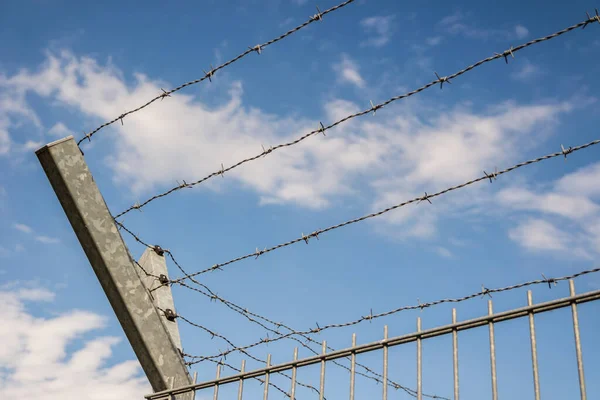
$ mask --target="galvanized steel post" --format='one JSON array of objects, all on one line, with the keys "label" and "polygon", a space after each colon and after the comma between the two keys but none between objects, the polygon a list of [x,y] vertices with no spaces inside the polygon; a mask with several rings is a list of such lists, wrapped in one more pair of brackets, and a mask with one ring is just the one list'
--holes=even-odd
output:
[{"label": "galvanized steel post", "polygon": [[[188,385],[192,383],[184,362],[165,325],[165,320],[155,306],[147,289],[137,271],[133,261],[80,150],[71,136],[46,145],[38,150],[36,154],[87,257],[154,391],[168,390],[171,380],[176,387]],[[193,393],[176,396],[178,400],[193,399]]]}]

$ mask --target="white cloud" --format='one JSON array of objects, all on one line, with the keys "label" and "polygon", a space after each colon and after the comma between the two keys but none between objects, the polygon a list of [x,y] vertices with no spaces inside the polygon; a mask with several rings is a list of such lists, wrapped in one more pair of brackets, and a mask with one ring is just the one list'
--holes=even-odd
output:
[{"label": "white cloud", "polygon": [[66,137],[72,135],[74,135],[73,131],[67,128],[65,124],[61,122],[57,122],[53,127],[49,129],[48,133],[53,136],[58,137]]},{"label": "white cloud", "polygon": [[60,240],[57,238],[47,236],[43,235],[39,235],[35,237],[35,240],[41,243],[48,244],[55,244],[60,243]]},{"label": "white cloud", "polygon": [[519,67],[517,71],[511,74],[512,78],[518,80],[526,82],[530,81],[533,78],[540,76],[543,72],[539,66],[533,64],[527,60]]},{"label": "white cloud", "polygon": [[391,16],[375,16],[366,18],[361,20],[360,24],[363,29],[369,36],[367,39],[361,42],[361,46],[377,47],[381,47],[387,44],[393,35],[392,22],[395,16]]},{"label": "white cloud", "polygon": [[[594,186],[600,179],[600,163],[596,163],[566,175],[552,183],[543,186],[535,185],[523,185],[506,188],[497,193],[496,197],[497,203],[509,213],[520,215],[526,212],[529,216],[525,222],[519,224],[509,232],[509,236],[518,244],[530,250],[561,250],[563,254],[589,259],[591,254],[600,254],[600,229],[596,228],[600,223],[600,204],[598,198],[600,191]],[[529,233],[532,238],[525,238]]]},{"label": "white cloud", "polygon": [[436,253],[442,257],[447,258],[453,258],[453,254],[449,249],[440,246],[435,248]]},{"label": "white cloud", "polygon": [[345,83],[349,83],[361,88],[365,88],[365,82],[360,74],[358,65],[351,59],[345,54],[342,54],[342,58],[340,62],[333,65],[333,70],[336,72],[338,81]]},{"label": "white cloud", "polygon": [[41,146],[42,148],[43,142],[41,141],[37,141],[27,140],[22,146],[22,151],[28,152],[38,150]]},{"label": "white cloud", "polygon": [[517,39],[522,39],[528,36],[529,34],[529,32],[527,28],[521,25],[517,25],[515,28],[515,32]]},{"label": "white cloud", "polygon": [[[44,235],[37,235],[33,228],[24,224],[16,223],[12,226],[21,232],[34,236],[34,240],[35,240],[41,243],[48,244],[53,244],[60,243],[60,240],[57,238]],[[23,249],[22,245],[17,245],[17,251],[19,251],[19,248]]]},{"label": "white cloud", "polygon": [[[121,338],[109,337],[90,338],[91,332],[104,327],[106,323],[105,318],[93,313],[75,310],[49,318],[32,315],[28,310],[28,302],[51,302],[54,298],[54,294],[44,289],[28,289],[0,290],[0,300],[3,305],[3,322],[0,326],[0,339],[4,345],[0,349],[0,398],[52,400],[66,399],[117,400],[128,398],[138,398],[151,390],[144,377],[140,374],[141,370],[137,361],[127,361],[112,365],[108,365],[114,345],[119,342]],[[84,338],[83,344],[79,345],[73,341]]]},{"label": "white cloud", "polygon": [[430,46],[434,46],[438,45],[442,42],[443,38],[440,36],[434,36],[436,37],[431,37],[427,39],[426,38],[426,43]]},{"label": "white cloud", "polygon": [[25,224],[16,223],[12,226],[14,226],[14,228],[22,232],[29,234],[33,233],[33,229]]},{"label": "white cloud", "polygon": [[527,249],[536,250],[563,250],[567,248],[567,234],[556,227],[552,224],[544,220],[538,219],[530,219],[520,224],[509,232],[509,237],[516,242]]},{"label": "white cloud", "polygon": [[512,39],[522,39],[528,36],[529,32],[527,28],[521,25],[517,25],[509,29],[480,28],[474,24],[469,20],[468,16],[460,12],[455,13],[445,17],[440,21],[439,25],[445,32],[470,38],[487,40],[488,39],[497,39],[501,40]]},{"label": "white cloud", "polygon": [[[571,110],[571,103],[521,104],[504,102],[478,114],[466,106],[458,106],[440,113],[438,109],[404,103],[392,112],[377,112],[377,118],[357,118],[329,131],[326,137],[317,135],[292,148],[283,149],[225,174],[225,179],[208,180],[202,187],[216,191],[234,182],[256,192],[262,204],[294,204],[311,208],[327,207],[335,196],[358,194],[376,209],[477,176],[485,169],[515,161],[534,144],[547,137],[557,124],[559,116]],[[179,93],[127,118],[124,125],[116,124],[98,133],[96,140],[110,139],[115,148],[107,162],[114,174],[114,180],[137,198],[174,186],[176,180],[192,181],[247,157],[253,156],[272,145],[294,139],[319,127],[319,119],[312,120],[274,115],[243,105],[242,83],[235,82],[230,85],[229,98],[224,104],[209,107],[194,96]],[[36,72],[22,71],[6,82],[17,90],[36,93],[72,110],[80,110],[86,117],[108,120],[160,93],[160,88],[169,85],[138,74],[132,86],[126,85],[120,72],[113,66],[102,66],[92,59],[76,57],[69,53],[49,54],[47,62]],[[417,217],[408,207],[390,214],[380,220],[402,225],[403,234],[426,238],[436,234],[438,221],[445,206],[438,202],[435,207],[429,207],[427,213]],[[323,108],[325,124],[370,106],[332,98]],[[443,203],[454,206],[461,200],[466,205],[478,205],[467,195],[449,195]],[[373,183],[369,190],[357,190],[365,177]],[[358,75],[349,78],[359,85],[365,81]],[[169,140],[165,140],[165,132],[169,132]]]}]

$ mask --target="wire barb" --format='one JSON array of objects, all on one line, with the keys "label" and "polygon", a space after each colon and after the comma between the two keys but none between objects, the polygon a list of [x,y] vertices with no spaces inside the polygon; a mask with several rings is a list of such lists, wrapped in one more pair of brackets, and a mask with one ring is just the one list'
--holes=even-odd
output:
[{"label": "wire barb", "polygon": [[489,174],[484,170],[483,172],[488,179],[489,179],[490,183],[493,183],[492,179],[495,180],[497,180],[497,166],[494,173]]},{"label": "wire barb", "polygon": [[505,63],[508,64],[508,58],[509,54],[514,60],[515,57],[513,51],[514,50],[512,46],[510,48],[502,53],[495,53],[497,57],[502,57],[505,59]]},{"label": "wire barb", "polygon": [[440,77],[437,72],[434,72],[436,76],[439,79],[435,82],[439,82],[440,84],[440,89],[444,88],[443,87],[444,82],[451,84],[450,79],[448,76]]},{"label": "wire barb", "polygon": [[375,105],[372,100],[370,100],[371,108],[372,113],[373,111],[373,115],[375,115],[378,108],[379,109],[384,107],[381,105]]},{"label": "wire barb", "polygon": [[423,197],[419,199],[419,204],[422,201],[428,201],[431,205],[432,203],[430,199],[431,195],[430,197],[427,193],[428,192],[424,192],[424,196]]},{"label": "wire barb", "polygon": [[258,55],[260,55],[262,51],[262,46],[259,44],[253,47],[249,47],[250,50],[257,52]]},{"label": "wire barb", "polygon": [[212,83],[212,78],[214,75],[214,74],[216,71],[211,64],[210,66],[211,68],[208,72],[204,70],[203,71],[205,74],[205,78],[208,78],[210,83],[211,81]]},{"label": "wire barb", "polygon": [[322,14],[318,6],[316,6],[317,12],[316,14],[310,17],[310,20],[313,21],[322,21],[323,12]]},{"label": "wire barb", "polygon": [[585,28],[589,23],[596,22],[600,23],[600,16],[598,12],[598,9],[595,9],[595,14],[594,16],[590,16],[590,15],[587,11],[586,14],[588,18],[588,19],[582,27],[582,29],[586,29]]},{"label": "wire barb", "polygon": [[564,155],[565,160],[567,159],[567,155],[573,152],[572,146],[567,149],[566,150],[562,144],[561,145],[562,154]]},{"label": "wire barb", "polygon": [[171,97],[170,92],[165,91],[162,87],[161,89],[162,93],[159,97],[160,97],[161,101],[166,97]]}]

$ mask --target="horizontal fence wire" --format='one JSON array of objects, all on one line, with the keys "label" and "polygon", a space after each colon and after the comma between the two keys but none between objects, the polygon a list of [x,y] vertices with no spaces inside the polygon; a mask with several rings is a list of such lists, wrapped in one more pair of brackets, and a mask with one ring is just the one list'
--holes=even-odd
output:
[{"label": "horizontal fence wire", "polygon": [[322,12],[317,7],[317,13],[309,18],[308,20],[283,34],[267,42],[250,47],[239,55],[220,65],[214,68],[212,67],[202,78],[187,82],[175,88],[168,91],[162,90],[162,93],[141,106],[135,109],[126,112],[117,117],[112,120],[101,125],[92,131],[84,135],[77,143],[79,146],[85,140],[91,141],[92,136],[102,129],[119,121],[123,124],[123,119],[129,115],[137,112],[147,107],[159,99],[161,100],[184,88],[201,82],[207,79],[211,81],[216,72],[238,61],[251,53],[255,52],[260,55],[263,49],[289,36],[316,21],[322,21],[323,16],[342,8],[354,2],[354,0],[348,0]]},{"label": "horizontal fence wire", "polygon": [[[330,329],[341,328],[357,325],[363,322],[370,321],[410,310],[422,310],[446,303],[461,303],[475,298],[487,296],[491,297],[492,294],[505,292],[536,285],[547,284],[550,288],[559,282],[574,279],[586,275],[600,272],[600,268],[594,268],[580,271],[570,275],[560,277],[548,278],[542,275],[542,279],[533,280],[500,288],[488,288],[482,287],[482,290],[462,297],[454,298],[446,298],[424,303],[419,302],[415,305],[404,306],[384,312],[374,314],[371,309],[370,314],[362,316],[352,321],[341,323],[337,323],[320,326],[302,331],[295,331],[285,334],[281,334],[276,338],[272,338],[262,339],[252,344],[237,348],[233,348],[215,355],[209,356],[201,356],[202,360],[221,358],[235,351],[243,351],[262,344],[275,342],[286,338],[295,335],[303,337],[310,334],[316,334]],[[192,364],[200,361],[197,361],[189,364]]]},{"label": "horizontal fence wire", "polygon": [[[580,342],[578,338],[578,325],[576,313],[576,308],[578,304],[600,300],[600,289],[576,295],[572,279],[569,283],[570,293],[568,297],[561,298],[541,303],[533,304],[497,313],[492,313],[492,300],[488,301],[488,314],[475,318],[424,330],[420,329],[420,318],[418,318],[417,331],[407,334],[363,344],[356,345],[354,339],[352,346],[335,352],[320,354],[298,360],[290,361],[275,365],[271,365],[236,375],[220,378],[178,388],[167,390],[144,396],[148,399],[154,399],[171,394],[179,394],[211,387],[215,385],[223,385],[282,371],[313,365],[349,356],[355,357],[357,355],[414,342],[419,342],[426,339],[448,335],[461,331],[487,326],[491,326],[495,323],[528,317],[532,314],[544,313],[563,308],[570,307],[573,311],[573,322],[576,345],[580,348]],[[578,351],[578,368],[580,372],[580,382],[583,379],[581,357],[582,352]],[[585,391],[580,383],[583,399]],[[495,351],[490,345],[490,355]],[[490,335],[490,343],[493,344],[493,337]]]},{"label": "horizontal fence wire", "polygon": [[432,194],[425,192],[424,196],[418,197],[389,207],[374,213],[369,214],[321,229],[317,230],[312,233],[300,237],[262,250],[256,249],[256,251],[213,266],[197,272],[191,273],[170,281],[172,283],[179,283],[193,277],[218,270],[222,270],[223,267],[252,257],[257,258],[262,255],[288,246],[302,242],[308,244],[310,239],[314,238],[318,239],[321,234],[353,224],[382,215],[394,210],[413,203],[418,203],[424,201],[431,203],[431,199],[456,190],[487,180],[491,182],[500,176],[525,166],[561,156],[567,157],[567,155],[590,147],[599,144],[600,140],[594,140],[594,141],[574,147],[564,148],[560,151],[519,163],[503,170],[490,173],[484,171],[484,175],[480,177],[455,186],[450,187]]},{"label": "horizontal fence wire", "polygon": [[[219,361],[211,360],[209,360],[215,364],[225,366],[231,369],[236,372],[240,373],[241,371],[242,370],[230,364],[225,361],[221,360]],[[288,392],[279,386],[269,381],[268,386],[272,387],[283,394],[284,395],[288,398],[292,398],[291,397]],[[252,378],[255,379],[260,382],[261,386],[265,384],[265,380],[263,378],[257,377]],[[171,400],[171,398],[167,398],[169,399],[164,399],[167,400]]]},{"label": "horizontal fence wire", "polygon": [[369,108],[362,111],[345,117],[327,126],[320,123],[320,127],[294,140],[265,149],[260,153],[254,156],[242,160],[226,168],[221,165],[221,169],[215,171],[201,179],[194,182],[188,183],[184,181],[176,186],[160,194],[153,196],[141,203],[136,203],[114,217],[119,218],[134,210],[139,210],[154,201],[184,188],[190,188],[217,176],[223,176],[224,173],[232,170],[246,163],[257,160],[277,150],[297,144],[312,136],[319,134],[325,135],[325,131],[333,128],[347,121],[376,111],[391,103],[414,95],[438,84],[442,87],[444,83],[449,83],[454,79],[482,65],[495,60],[503,58],[508,64],[508,56],[514,57],[514,53],[524,49],[535,44],[550,40],[581,27],[586,27],[589,23],[596,22],[600,22],[600,17],[596,16],[592,17],[588,15],[588,19],[579,23],[544,37],[536,39],[509,49],[501,53],[495,53],[494,55],[481,60],[451,75],[442,77],[436,74],[437,79],[430,82],[410,92],[397,96],[393,97],[382,103],[373,105]]}]

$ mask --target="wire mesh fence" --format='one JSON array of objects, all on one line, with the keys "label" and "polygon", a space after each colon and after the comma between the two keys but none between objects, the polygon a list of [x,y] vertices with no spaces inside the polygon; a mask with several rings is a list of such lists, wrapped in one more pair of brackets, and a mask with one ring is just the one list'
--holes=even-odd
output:
[{"label": "wire mesh fence", "polygon": [[[244,362],[238,374],[221,377],[222,362],[217,362],[217,378],[195,384],[154,393],[144,396],[149,400],[165,399],[193,391],[199,392],[210,390],[214,393],[213,399],[218,400],[220,388],[230,385],[237,386],[237,399],[256,398],[256,393],[246,393],[244,389],[245,380],[258,378],[263,379],[263,399],[267,399],[270,391],[269,380],[273,374],[290,371],[291,375],[286,395],[290,398],[296,399],[297,376],[300,369],[317,364],[320,368],[319,381],[313,383],[320,388],[316,391],[319,399],[326,399],[328,393],[335,394],[340,388],[327,386],[327,366],[329,362],[350,357],[350,369],[347,383],[350,400],[355,399],[357,357],[363,354],[381,351],[382,385],[381,394],[373,394],[369,397],[388,400],[390,384],[388,373],[390,360],[389,349],[396,346],[411,345],[416,346],[416,358],[414,366],[416,370],[416,379],[414,397],[420,400],[424,398],[423,377],[423,352],[429,339],[444,336],[452,336],[452,358],[446,362],[452,368],[453,378],[453,387],[449,389],[455,400],[459,399],[461,390],[459,375],[459,346],[460,332],[481,328],[489,331],[489,345],[487,354],[483,355],[489,359],[489,389],[493,399],[498,399],[498,386],[502,380],[497,371],[497,354],[502,351],[496,345],[495,327],[507,321],[518,319],[526,319],[529,327],[529,337],[521,339],[530,342],[531,393],[523,394],[523,398],[533,398],[537,400],[541,398],[541,385],[538,369],[538,355],[535,322],[535,315],[566,308],[571,309],[572,347],[576,362],[570,367],[577,370],[580,399],[586,399],[586,385],[584,369],[584,355],[580,334],[578,308],[579,304],[600,300],[600,290],[576,294],[574,280],[569,280],[569,296],[541,303],[533,303],[531,291],[527,291],[527,305],[494,314],[492,298],[487,301],[488,313],[479,317],[461,321],[457,319],[456,309],[452,309],[452,323],[429,329],[422,329],[421,317],[417,318],[415,332],[389,338],[387,326],[380,341],[357,345],[356,333],[352,337],[352,347],[327,353],[326,342],[323,342],[322,353],[311,357],[298,359],[297,347],[294,352],[292,361],[273,365],[269,354],[266,359],[266,365],[262,368],[249,371],[243,370]],[[429,395],[428,397],[443,399],[442,395]],[[503,349],[510,354],[512,349]]]}]

